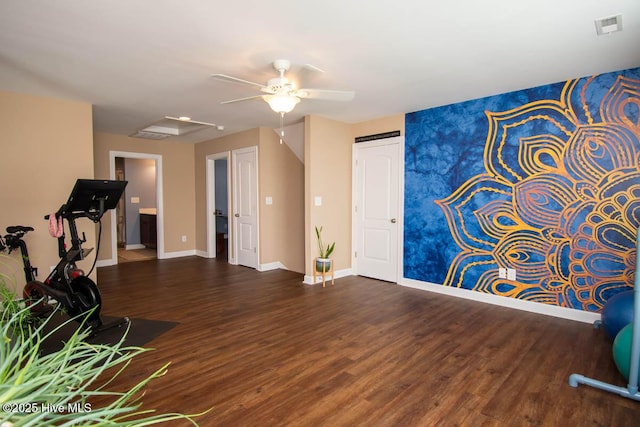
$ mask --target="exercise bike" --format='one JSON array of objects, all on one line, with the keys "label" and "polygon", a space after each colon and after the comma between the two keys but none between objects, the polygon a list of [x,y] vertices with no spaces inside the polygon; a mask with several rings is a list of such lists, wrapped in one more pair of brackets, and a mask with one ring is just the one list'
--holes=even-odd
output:
[{"label": "exercise bike", "polygon": [[[62,307],[67,314],[80,322],[84,322],[94,333],[128,323],[129,319],[125,317],[105,325],[100,318],[101,298],[97,285],[75,263],[84,259],[94,249],[84,249],[81,245],[87,241],[84,233],[79,237],[75,220],[81,218],[87,218],[97,224],[106,211],[115,208],[126,186],[127,181],[117,181],[78,179],[67,202],[52,216],[46,215],[44,220],[50,220],[50,230],[55,229],[58,242],[58,253],[60,260],[43,283],[35,279],[37,271],[30,263],[26,243],[22,239],[27,232],[33,231],[33,227],[16,226],[8,227],[5,241],[10,249],[20,249],[23,258],[25,277],[27,281],[23,291],[24,298],[32,313],[37,316],[43,316],[51,310],[50,302],[54,301]],[[69,228],[71,247],[67,249],[63,227],[64,220]],[[99,235],[97,244],[99,248],[100,239]]]}]

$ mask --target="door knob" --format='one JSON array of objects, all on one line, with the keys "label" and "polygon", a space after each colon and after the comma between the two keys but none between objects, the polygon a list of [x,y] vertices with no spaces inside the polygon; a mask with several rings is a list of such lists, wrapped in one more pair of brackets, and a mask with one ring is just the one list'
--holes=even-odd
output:
[{"label": "door knob", "polygon": [[236,217],[240,217],[239,213],[235,213],[234,216]]},{"label": "door knob", "polygon": [[397,218],[392,218],[390,221],[395,224],[397,222],[396,219]]}]

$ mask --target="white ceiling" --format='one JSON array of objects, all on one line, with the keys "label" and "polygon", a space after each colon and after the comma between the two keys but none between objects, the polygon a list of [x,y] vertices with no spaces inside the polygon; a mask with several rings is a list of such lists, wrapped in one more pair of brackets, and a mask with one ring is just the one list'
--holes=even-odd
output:
[{"label": "white ceiling", "polygon": [[[270,66],[275,59],[290,59],[295,65],[294,73],[303,87],[356,91],[355,100],[345,103],[304,99],[284,120],[289,126],[310,113],[352,123],[595,74],[640,66],[640,0],[321,0],[241,0],[232,1],[191,0],[0,0],[0,89],[84,101],[94,105],[94,129],[100,131],[128,135],[166,116],[190,116],[195,120],[223,125],[225,130],[208,129],[172,139],[191,142],[205,140],[260,126],[279,127],[279,117],[261,100],[219,105],[224,100],[260,94],[253,87],[213,80],[211,73],[223,73],[263,84],[277,73]],[[593,20],[622,13],[623,32],[597,37]],[[301,67],[309,63],[326,71],[320,74]]]}]

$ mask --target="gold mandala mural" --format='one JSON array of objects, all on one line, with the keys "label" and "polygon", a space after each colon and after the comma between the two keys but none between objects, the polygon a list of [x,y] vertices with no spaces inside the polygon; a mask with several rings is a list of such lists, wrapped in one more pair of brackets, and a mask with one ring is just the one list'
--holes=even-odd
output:
[{"label": "gold mandala mural", "polygon": [[[434,200],[445,215],[451,237],[460,251],[449,266],[444,286],[469,287],[476,291],[590,311],[598,311],[610,295],[633,284],[637,229],[640,224],[640,81],[619,76],[607,87],[594,89],[595,78],[567,81],[558,100],[536,100],[504,112],[485,112],[489,122],[484,149],[484,172],[471,177],[447,197]],[[517,281],[499,279],[498,267],[517,269]]]}]

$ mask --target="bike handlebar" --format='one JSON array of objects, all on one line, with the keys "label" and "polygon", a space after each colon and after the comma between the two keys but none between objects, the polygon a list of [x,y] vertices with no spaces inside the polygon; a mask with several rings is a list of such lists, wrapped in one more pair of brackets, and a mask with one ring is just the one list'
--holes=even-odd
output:
[{"label": "bike handlebar", "polygon": [[[65,214],[66,204],[63,204],[54,215],[56,219],[62,215],[62,216]],[[49,214],[48,214],[44,216],[45,221],[46,220],[49,220],[51,215]]]},{"label": "bike handlebar", "polygon": [[[94,222],[98,222],[104,213],[104,210],[102,209],[98,211],[91,211],[71,212],[67,211],[67,205],[65,204],[60,207],[60,209],[54,214],[56,219],[62,216],[63,218],[68,219],[75,219],[84,217],[88,218]],[[44,216],[44,220],[49,220],[52,215],[48,214]]]}]

